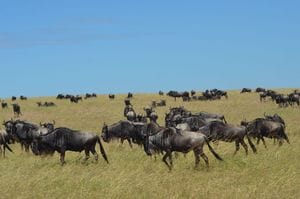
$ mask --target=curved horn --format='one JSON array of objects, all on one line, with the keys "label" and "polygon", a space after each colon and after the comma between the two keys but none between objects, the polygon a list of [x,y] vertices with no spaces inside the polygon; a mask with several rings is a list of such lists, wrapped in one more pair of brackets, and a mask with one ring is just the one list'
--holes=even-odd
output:
[{"label": "curved horn", "polygon": [[40,121],[39,125],[40,123],[40,126],[42,126],[42,122]]},{"label": "curved horn", "polygon": [[53,124],[54,126],[56,122],[54,121],[56,120],[53,120]]}]

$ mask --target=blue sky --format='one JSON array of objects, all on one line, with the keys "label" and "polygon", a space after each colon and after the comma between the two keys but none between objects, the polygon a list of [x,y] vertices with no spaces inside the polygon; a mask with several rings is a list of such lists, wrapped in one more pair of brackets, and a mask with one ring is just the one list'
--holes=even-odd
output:
[{"label": "blue sky", "polygon": [[60,92],[77,94],[89,92],[103,93],[154,92],[161,90],[203,90],[207,88],[235,89],[243,87],[300,87],[300,22],[299,1],[167,1],[95,1],[58,0],[44,1],[36,0],[16,1],[0,0],[0,66],[1,70],[0,87],[0,96],[23,95],[34,96],[55,95]]}]

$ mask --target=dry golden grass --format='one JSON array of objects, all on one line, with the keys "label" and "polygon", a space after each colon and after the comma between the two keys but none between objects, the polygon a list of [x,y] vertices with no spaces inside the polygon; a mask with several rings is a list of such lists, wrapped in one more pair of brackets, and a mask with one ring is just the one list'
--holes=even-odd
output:
[{"label": "dry golden grass", "polygon": [[[260,103],[257,94],[241,94],[237,91],[230,91],[228,100],[223,99],[219,101],[207,102],[196,102],[184,103],[181,99],[176,102],[170,97],[161,97],[157,94],[143,94],[135,95],[132,101],[137,112],[142,112],[143,107],[149,105],[152,100],[167,99],[167,107],[157,109],[159,116],[159,123],[163,125],[164,115],[170,106],[178,106],[182,105],[193,112],[200,111],[205,111],[225,114],[227,122],[238,125],[244,116],[249,120],[258,117],[262,117],[264,112],[271,114],[278,113],[284,118],[287,124],[287,132],[292,145],[285,144],[280,148],[271,141],[267,140],[268,150],[259,144],[257,155],[251,154],[247,158],[243,149],[234,157],[234,143],[222,143],[218,146],[213,147],[225,160],[224,164],[218,161],[210,154],[206,146],[205,150],[209,157],[211,167],[207,170],[202,160],[200,170],[194,170],[194,157],[191,152],[187,157],[180,156],[174,160],[174,168],[171,173],[160,159],[156,160],[147,157],[142,148],[135,146],[131,150],[126,142],[122,145],[116,142],[104,145],[110,161],[108,166],[102,158],[97,164],[92,158],[85,163],[81,158],[83,154],[67,152],[66,157],[67,164],[62,167],[59,163],[59,157],[56,153],[53,157],[38,157],[21,151],[19,145],[13,145],[14,154],[8,152],[6,159],[1,158],[0,171],[0,198],[273,198],[300,198],[300,129],[299,125],[300,119],[300,107],[280,109],[272,102]],[[78,104],[71,104],[66,100],[57,100],[53,97],[32,98],[27,101],[19,101],[24,115],[20,118],[35,122],[56,120],[57,126],[65,126],[75,129],[100,133],[103,123],[111,124],[123,119],[124,95],[117,95],[115,100],[109,101],[107,96],[100,96],[95,99],[86,100]],[[58,107],[48,108],[40,108],[36,106],[36,101],[54,101]],[[12,118],[12,108],[1,111],[0,120]],[[280,90],[287,93],[292,90]]]}]

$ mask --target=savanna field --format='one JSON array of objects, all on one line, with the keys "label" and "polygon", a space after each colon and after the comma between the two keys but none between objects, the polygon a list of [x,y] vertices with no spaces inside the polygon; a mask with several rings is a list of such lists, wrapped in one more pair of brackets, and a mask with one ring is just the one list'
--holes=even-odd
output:
[{"label": "savanna field", "polygon": [[[164,126],[164,117],[169,107],[182,106],[193,112],[203,111],[224,114],[228,123],[233,124],[239,124],[244,118],[251,120],[263,116],[264,112],[271,114],[278,113],[285,121],[287,125],[286,131],[292,144],[285,143],[280,147],[271,140],[266,138],[268,149],[261,144],[257,146],[258,154],[254,155],[250,149],[248,157],[242,148],[234,157],[235,144],[220,142],[219,146],[212,145],[216,151],[226,161],[222,162],[215,159],[209,151],[206,145],[204,150],[210,160],[210,168],[207,169],[202,159],[198,170],[194,170],[194,155],[191,151],[185,158],[181,153],[174,161],[174,167],[171,173],[161,160],[162,156],[155,159],[147,156],[142,148],[136,145],[131,149],[126,141],[122,146],[119,142],[103,143],[110,162],[108,165],[102,158],[99,151],[99,145],[96,145],[96,149],[99,154],[98,164],[92,157],[87,162],[83,161],[84,153],[66,152],[66,165],[60,166],[58,153],[48,157],[39,157],[29,153],[22,152],[19,144],[10,145],[15,153],[6,152],[6,158],[0,158],[0,198],[273,198],[300,198],[300,107],[279,108],[274,102],[261,103],[257,93],[240,94],[239,91],[229,91],[229,99],[205,102],[201,101],[183,102],[181,98],[175,102],[173,98],[156,94],[134,94],[132,102],[134,108],[137,113],[144,113],[143,107],[150,105],[152,100],[167,99],[167,106],[155,108],[159,116],[158,123]],[[30,98],[26,101],[17,100],[23,113],[22,119],[36,123],[56,120],[56,128],[61,126],[84,131],[100,134],[104,123],[109,125],[124,119],[123,114],[125,95],[116,95],[116,100],[109,100],[107,95],[99,95],[98,97],[85,100],[76,104],[71,104],[69,100],[57,100],[53,97]],[[11,105],[8,110],[0,110],[0,121],[7,120],[13,117]],[[38,101],[52,101],[58,106],[45,108],[36,106]],[[293,89],[276,90],[283,93],[290,93]]]}]

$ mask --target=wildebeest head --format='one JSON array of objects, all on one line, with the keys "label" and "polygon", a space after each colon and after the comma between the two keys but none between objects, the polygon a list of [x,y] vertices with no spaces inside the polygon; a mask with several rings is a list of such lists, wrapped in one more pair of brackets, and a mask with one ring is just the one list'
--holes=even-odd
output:
[{"label": "wildebeest head", "polygon": [[53,120],[52,124],[51,122],[43,123],[40,122],[40,126],[48,129],[48,131],[50,131],[54,130],[55,126],[55,120]]}]

